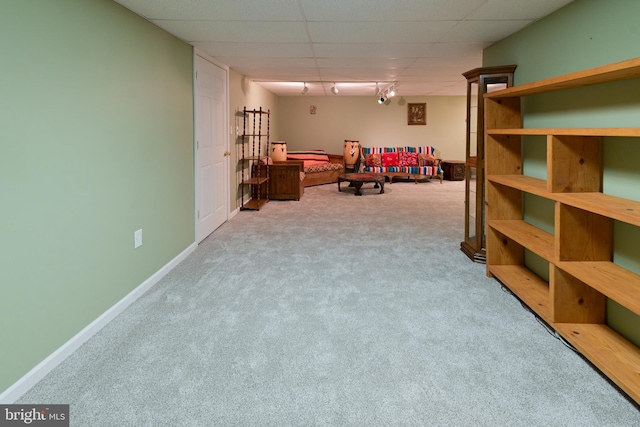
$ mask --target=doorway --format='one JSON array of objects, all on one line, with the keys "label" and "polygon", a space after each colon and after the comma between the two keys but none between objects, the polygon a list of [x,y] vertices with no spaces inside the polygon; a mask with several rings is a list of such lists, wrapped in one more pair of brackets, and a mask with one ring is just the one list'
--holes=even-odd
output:
[{"label": "doorway", "polygon": [[194,75],[195,149],[196,228],[196,244],[201,242],[228,219],[229,213],[229,143],[226,130],[228,123],[228,69],[220,67],[200,54],[196,52],[194,63]]}]

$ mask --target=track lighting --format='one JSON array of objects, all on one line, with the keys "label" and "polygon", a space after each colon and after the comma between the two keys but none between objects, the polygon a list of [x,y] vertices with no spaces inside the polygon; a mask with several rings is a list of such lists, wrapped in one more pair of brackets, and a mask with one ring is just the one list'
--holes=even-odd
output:
[{"label": "track lighting", "polygon": [[395,87],[396,83],[394,82],[392,83],[384,89],[380,89],[377,81],[376,84],[376,97],[378,104],[383,104],[388,101],[389,98],[396,96],[396,92]]},{"label": "track lighting", "polygon": [[396,95],[395,88],[396,87],[392,86],[388,93],[389,98],[390,97],[394,97]]},{"label": "track lighting", "polygon": [[332,88],[331,87],[331,92],[335,95],[336,95],[340,92],[339,91],[336,86],[335,81]]},{"label": "track lighting", "polygon": [[306,82],[304,82],[304,86],[301,93],[302,94],[304,95],[308,93],[308,88],[306,84]]}]

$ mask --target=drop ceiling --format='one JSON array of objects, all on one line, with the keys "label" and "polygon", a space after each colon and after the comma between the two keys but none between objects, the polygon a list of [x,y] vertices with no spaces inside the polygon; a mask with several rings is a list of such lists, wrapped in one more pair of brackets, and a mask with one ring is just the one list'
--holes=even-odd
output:
[{"label": "drop ceiling", "polygon": [[[482,65],[482,50],[561,8],[574,0],[252,0],[114,0],[120,4],[165,30],[199,49],[240,74],[280,96],[334,96],[330,89],[335,84],[339,92],[337,96],[374,96],[377,81],[381,90],[395,83],[400,96],[439,96],[466,95],[465,80],[462,73]],[[309,89],[306,95],[301,94],[305,81]]]}]

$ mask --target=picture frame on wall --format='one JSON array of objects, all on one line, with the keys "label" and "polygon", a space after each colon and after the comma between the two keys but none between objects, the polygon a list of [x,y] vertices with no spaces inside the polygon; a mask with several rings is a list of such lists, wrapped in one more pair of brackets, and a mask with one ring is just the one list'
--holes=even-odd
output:
[{"label": "picture frame on wall", "polygon": [[408,121],[408,125],[426,125],[426,103],[407,103]]}]

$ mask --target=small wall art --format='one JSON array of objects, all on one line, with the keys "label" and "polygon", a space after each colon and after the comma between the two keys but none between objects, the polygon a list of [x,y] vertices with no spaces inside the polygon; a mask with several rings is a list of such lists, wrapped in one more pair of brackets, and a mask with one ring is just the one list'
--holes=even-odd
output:
[{"label": "small wall art", "polygon": [[426,103],[407,103],[408,121],[408,125],[426,125]]}]

